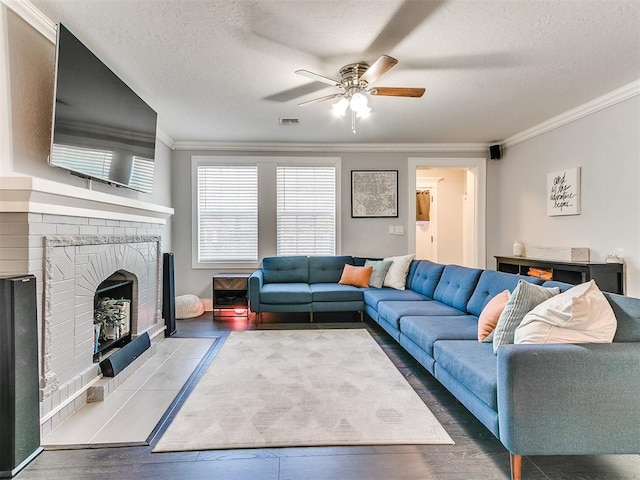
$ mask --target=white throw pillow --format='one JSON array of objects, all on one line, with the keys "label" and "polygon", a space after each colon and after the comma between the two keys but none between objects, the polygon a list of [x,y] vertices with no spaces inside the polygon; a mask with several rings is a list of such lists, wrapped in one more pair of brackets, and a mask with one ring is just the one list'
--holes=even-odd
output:
[{"label": "white throw pillow", "polygon": [[611,343],[617,328],[617,321],[614,313],[609,303],[592,279],[591,281],[576,286],[540,304],[527,314],[515,332],[515,343]]},{"label": "white throw pillow", "polygon": [[405,291],[406,280],[410,265],[416,254],[410,254],[408,255],[384,258],[384,261],[390,261],[392,262],[386,275],[384,281],[383,286]]}]

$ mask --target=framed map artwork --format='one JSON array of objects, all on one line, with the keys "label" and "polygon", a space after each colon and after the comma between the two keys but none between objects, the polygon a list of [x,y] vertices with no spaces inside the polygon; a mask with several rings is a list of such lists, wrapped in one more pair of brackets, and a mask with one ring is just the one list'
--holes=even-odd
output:
[{"label": "framed map artwork", "polygon": [[351,173],[351,218],[369,218],[398,217],[398,170],[353,170]]}]

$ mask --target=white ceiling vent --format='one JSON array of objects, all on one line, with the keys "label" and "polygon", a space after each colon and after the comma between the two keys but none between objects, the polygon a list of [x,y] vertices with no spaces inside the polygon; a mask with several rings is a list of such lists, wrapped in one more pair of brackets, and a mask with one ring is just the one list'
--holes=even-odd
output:
[{"label": "white ceiling vent", "polygon": [[282,126],[296,126],[300,124],[300,119],[296,118],[285,118],[281,117],[280,119],[279,117],[279,124]]}]

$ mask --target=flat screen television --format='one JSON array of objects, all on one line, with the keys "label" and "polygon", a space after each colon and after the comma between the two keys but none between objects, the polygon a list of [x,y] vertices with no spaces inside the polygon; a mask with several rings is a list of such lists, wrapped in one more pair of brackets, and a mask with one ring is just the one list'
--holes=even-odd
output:
[{"label": "flat screen television", "polygon": [[148,193],[152,192],[154,165],[157,113],[147,104],[64,26],[59,23],[57,37],[55,87],[53,115],[52,142],[49,160],[50,165],[66,169],[77,175]]}]

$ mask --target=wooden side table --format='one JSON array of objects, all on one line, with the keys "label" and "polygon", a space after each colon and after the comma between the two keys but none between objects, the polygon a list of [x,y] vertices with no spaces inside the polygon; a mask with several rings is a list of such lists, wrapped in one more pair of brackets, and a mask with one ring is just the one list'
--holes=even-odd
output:
[{"label": "wooden side table", "polygon": [[251,274],[245,273],[221,273],[213,276],[213,310],[214,318],[223,317],[244,317],[248,318],[249,313],[247,296],[248,288],[248,279]]}]

